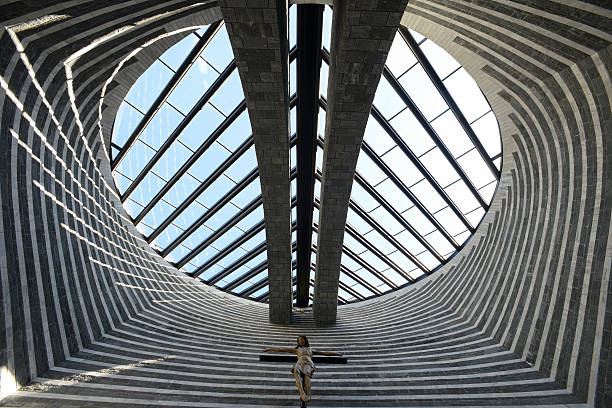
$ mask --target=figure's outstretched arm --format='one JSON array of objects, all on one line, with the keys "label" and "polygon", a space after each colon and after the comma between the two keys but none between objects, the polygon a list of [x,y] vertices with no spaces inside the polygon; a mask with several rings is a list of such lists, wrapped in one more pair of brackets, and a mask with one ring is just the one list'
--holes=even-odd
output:
[{"label": "figure's outstretched arm", "polygon": [[297,354],[297,349],[293,348],[284,348],[270,347],[264,349],[264,352],[271,352],[269,351],[278,352],[285,352],[290,353]]},{"label": "figure's outstretched arm", "polygon": [[332,356],[343,356],[343,354],[341,353],[332,352],[318,351],[314,350],[313,353],[315,355]]}]

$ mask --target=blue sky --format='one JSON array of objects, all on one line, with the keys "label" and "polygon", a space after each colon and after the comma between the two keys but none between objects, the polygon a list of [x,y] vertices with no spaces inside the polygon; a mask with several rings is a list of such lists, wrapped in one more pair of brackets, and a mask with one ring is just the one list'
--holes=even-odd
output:
[{"label": "blue sky", "polygon": [[[385,207],[355,181],[350,199],[386,230],[387,237],[381,235],[366,219],[349,209],[347,224],[380,253],[375,254],[349,233],[345,232],[343,267],[353,272],[353,277],[341,272],[340,298],[345,301],[357,300],[345,287],[365,297],[393,289],[373,272],[382,274],[387,282],[399,287],[409,281],[405,277],[419,278],[423,273],[413,260],[432,271],[441,263],[422,241],[444,259],[454,255],[455,248],[445,235],[451,237],[459,247],[469,238],[470,232],[430,183],[374,118],[370,117],[363,140],[417,199],[423,207],[445,230],[444,235],[402,191],[396,181],[391,179],[362,151],[356,170],[387,203]],[[149,236],[186,199],[252,136],[249,119],[246,110],[216,140],[208,140],[213,132],[244,99],[238,73],[235,69],[123,203],[129,215],[136,218],[166,183],[203,143],[213,143],[136,226],[144,236]],[[181,236],[181,243],[165,257],[171,262],[187,261],[182,269],[190,273],[202,266],[264,219],[261,204],[197,254],[193,249],[212,236],[228,221],[241,214],[244,208],[261,194],[259,178],[243,187],[233,199],[213,213],[207,214],[220,198],[234,188],[257,167],[255,151],[252,146],[213,182],[151,242],[154,249],[163,250]],[[163,104],[113,173],[119,192],[124,192],[200,98],[232,61],[233,57],[226,30],[223,24]],[[402,37],[397,33],[385,64],[438,135],[485,202],[489,203],[497,185],[496,179]],[[381,78],[373,103],[405,144],[473,227],[477,226],[485,212],[446,158],[385,78]],[[433,42],[411,31],[413,36],[461,110],[490,157],[500,155],[501,147],[498,124],[490,107],[473,79],[451,56]],[[113,131],[113,144],[122,147],[161,91],[207,28],[203,27],[180,41],[166,52],[136,81],[119,109]],[[265,241],[265,231],[261,231],[201,273],[200,278],[208,280]],[[214,284],[222,289],[267,260],[264,251]],[[268,278],[266,269],[231,290],[237,294]],[[329,50],[331,11],[327,6],[324,15],[323,47]],[[295,46],[296,7],[290,7],[290,45]],[[320,93],[326,97],[328,66],[324,61],[321,66]],[[187,236],[182,233],[204,214],[211,215],[205,223]],[[319,137],[324,138],[325,111],[320,109],[318,124]],[[295,61],[291,64],[290,87],[293,93],[295,89]],[[268,292],[265,285],[248,295],[253,299]],[[319,146],[317,153],[317,169],[322,170],[322,150]],[[295,166],[295,151],[291,150],[291,167]],[[318,179],[315,184],[315,196],[321,191]],[[315,207],[313,218],[315,224],[320,221]],[[295,112],[293,108],[290,120],[295,127]],[[407,224],[421,237],[413,235]],[[291,191],[295,195],[295,179]]]}]

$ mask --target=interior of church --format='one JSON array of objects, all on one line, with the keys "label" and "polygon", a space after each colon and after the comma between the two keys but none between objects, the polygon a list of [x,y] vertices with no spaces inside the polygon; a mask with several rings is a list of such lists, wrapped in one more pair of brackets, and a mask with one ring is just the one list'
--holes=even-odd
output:
[{"label": "interior of church", "polygon": [[607,1],[545,0],[244,0],[8,1],[0,4],[0,407],[438,407],[457,406],[612,407],[612,109],[612,9]]}]

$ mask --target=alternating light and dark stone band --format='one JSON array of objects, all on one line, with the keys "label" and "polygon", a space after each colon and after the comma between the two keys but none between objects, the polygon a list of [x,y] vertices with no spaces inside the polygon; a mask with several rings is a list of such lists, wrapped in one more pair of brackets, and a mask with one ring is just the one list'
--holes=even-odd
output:
[{"label": "alternating light and dark stone band", "polygon": [[[219,21],[223,17],[217,3],[134,1],[127,3],[87,2],[46,4],[13,2],[0,7],[3,30],[0,35],[0,277],[2,329],[0,333],[0,392],[5,406],[126,406],[275,406],[294,403],[294,383],[286,366],[257,362],[263,346],[281,345],[300,334],[307,334],[313,347],[345,353],[351,363],[318,370],[313,389],[313,406],[491,406],[609,406],[612,400],[610,268],[612,264],[610,163],[612,41],[609,30],[611,12],[596,2],[488,2],[410,1],[400,21],[441,45],[468,70],[482,88],[500,122],[504,156],[501,180],[486,217],[465,248],[433,276],[392,294],[338,308],[335,327],[316,327],[313,314],[295,315],[291,326],[269,324],[269,306],[228,295],[183,276],[156,255],[129,221],[112,182],[107,151],[116,110],[133,83],[157,57],[188,33],[166,34]],[[125,57],[146,44],[133,58]]]}]

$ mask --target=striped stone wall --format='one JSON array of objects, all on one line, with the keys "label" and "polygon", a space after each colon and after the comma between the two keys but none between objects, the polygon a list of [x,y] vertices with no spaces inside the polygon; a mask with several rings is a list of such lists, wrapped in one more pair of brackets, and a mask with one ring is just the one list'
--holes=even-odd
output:
[{"label": "striped stone wall", "polygon": [[157,56],[193,29],[221,18],[215,3],[174,1],[8,3],[0,8],[4,28],[0,35],[0,270],[1,277],[0,388],[3,406],[211,406],[288,406],[298,402],[288,364],[259,362],[257,356],[265,346],[290,346],[298,334],[307,334],[314,348],[345,352],[350,364],[317,367],[310,406],[610,406],[612,402],[611,336],[612,300],[609,275],[612,262],[611,202],[612,84],[611,13],[602,2],[546,1],[410,1],[402,21],[446,48],[469,71],[483,89],[500,122],[504,156],[501,181],[487,216],[462,252],[428,280],[381,298],[339,307],[335,328],[316,328],[311,312],[294,315],[292,326],[268,324],[268,306],[226,295],[181,276],[150,250],[121,207],[112,181],[106,153],[115,112],[131,85]]}]

